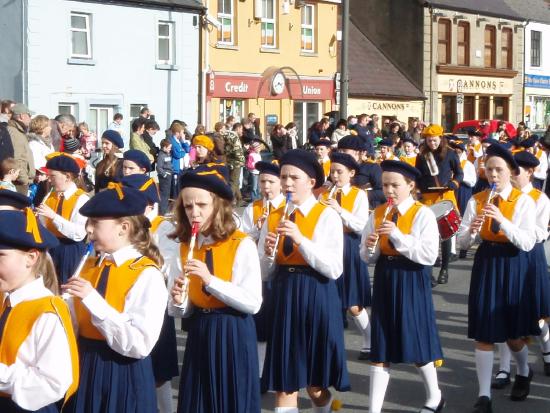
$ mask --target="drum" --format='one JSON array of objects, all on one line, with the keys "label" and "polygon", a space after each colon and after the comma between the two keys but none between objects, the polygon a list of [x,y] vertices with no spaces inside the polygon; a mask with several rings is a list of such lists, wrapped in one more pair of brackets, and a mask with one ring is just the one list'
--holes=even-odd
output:
[{"label": "drum", "polygon": [[457,233],[461,222],[461,217],[451,201],[444,200],[433,205],[430,208],[434,213],[436,217],[441,238],[444,241],[450,238]]}]

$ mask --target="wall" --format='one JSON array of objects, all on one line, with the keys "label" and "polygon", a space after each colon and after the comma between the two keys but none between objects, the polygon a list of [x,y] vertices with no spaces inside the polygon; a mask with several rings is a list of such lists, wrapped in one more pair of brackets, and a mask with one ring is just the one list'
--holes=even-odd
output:
[{"label": "wall", "polygon": [[[548,53],[550,45],[550,25],[530,22],[526,27],[525,34],[525,119],[529,127],[536,129],[544,129],[550,122],[550,53]],[[531,31],[541,31],[541,51],[540,66],[536,67],[531,66]]]},{"label": "wall", "polygon": [[24,4],[25,0],[0,0],[0,50],[2,54],[0,61],[0,99],[9,99],[20,102],[24,100],[25,81],[23,68],[24,66],[24,49],[23,45],[25,32],[23,28],[27,26],[23,22]]}]

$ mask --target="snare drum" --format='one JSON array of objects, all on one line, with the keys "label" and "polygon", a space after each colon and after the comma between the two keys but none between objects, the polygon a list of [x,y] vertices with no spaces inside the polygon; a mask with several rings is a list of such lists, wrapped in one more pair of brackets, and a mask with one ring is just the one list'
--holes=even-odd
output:
[{"label": "snare drum", "polygon": [[461,217],[451,201],[441,201],[431,206],[430,208],[434,213],[436,217],[441,238],[444,241],[449,239],[458,232],[459,227],[461,223]]}]

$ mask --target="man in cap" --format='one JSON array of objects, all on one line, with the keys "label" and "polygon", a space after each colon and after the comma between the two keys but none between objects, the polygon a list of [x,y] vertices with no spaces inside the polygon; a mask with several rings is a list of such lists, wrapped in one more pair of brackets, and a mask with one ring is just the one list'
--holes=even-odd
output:
[{"label": "man in cap", "polygon": [[12,118],[9,120],[7,129],[11,139],[14,150],[14,159],[17,161],[20,172],[19,176],[15,182],[16,187],[18,192],[26,195],[28,190],[28,185],[33,182],[35,174],[34,159],[31,151],[26,133],[30,124],[31,118],[31,111],[23,103],[18,103],[12,107]]}]

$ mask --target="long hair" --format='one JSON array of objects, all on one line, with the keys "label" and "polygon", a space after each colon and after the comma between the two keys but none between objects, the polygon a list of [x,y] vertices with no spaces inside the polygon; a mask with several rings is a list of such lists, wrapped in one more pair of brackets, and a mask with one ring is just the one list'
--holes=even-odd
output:
[{"label": "long hair", "polygon": [[[233,215],[233,209],[231,201],[222,198],[212,194],[213,202],[213,210],[208,227],[203,231],[203,235],[209,236],[216,241],[220,241],[228,238],[237,228]],[[181,242],[189,242],[191,237],[191,224],[188,219],[184,209],[182,197],[183,191],[181,191],[176,201],[174,212],[176,223],[175,231],[168,236],[172,239],[176,239]]]},{"label": "long hair", "polygon": [[151,226],[149,220],[143,215],[135,215],[137,216],[132,216],[117,218],[119,223],[127,219],[130,223],[129,241],[142,255],[152,259],[160,268],[163,264],[163,258],[158,248],[153,241],[149,230]]},{"label": "long hair", "polygon": [[34,272],[38,275],[42,275],[45,287],[49,289],[55,296],[60,294],[58,280],[56,273],[55,267],[52,260],[50,254],[42,250],[39,255],[38,259],[34,266]]},{"label": "long hair", "polygon": [[[437,149],[433,152],[434,157],[438,160],[441,161],[446,158],[448,149],[448,142],[446,138],[442,136],[441,138],[440,136],[440,144]],[[421,148],[420,151],[421,154],[425,159],[428,152],[432,152],[426,143],[424,143]]]}]

